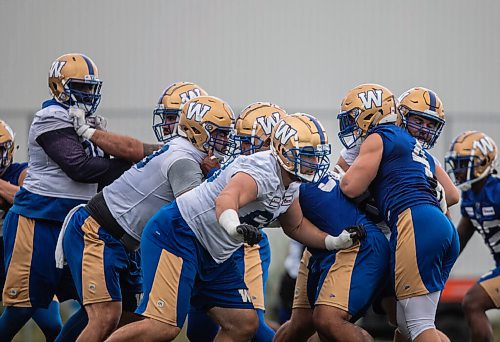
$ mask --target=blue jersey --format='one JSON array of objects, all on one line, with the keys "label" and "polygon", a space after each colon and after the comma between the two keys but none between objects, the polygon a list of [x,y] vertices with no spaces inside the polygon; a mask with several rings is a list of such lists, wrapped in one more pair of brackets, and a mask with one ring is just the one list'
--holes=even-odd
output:
[{"label": "blue jersey", "polygon": [[490,175],[479,193],[474,193],[473,189],[462,192],[461,212],[462,216],[469,218],[474,227],[481,235],[492,254],[497,266],[500,266],[500,178],[495,175]]},{"label": "blue jersey", "polygon": [[23,162],[25,163],[12,163],[7,169],[1,177],[1,179],[6,181],[14,185],[19,186],[19,179],[20,175],[24,169],[25,170],[28,166],[28,162]]},{"label": "blue jersey", "polygon": [[379,134],[383,141],[383,152],[382,157],[377,175],[371,185],[371,189],[377,206],[392,230],[399,214],[407,208],[422,204],[439,205],[427,177],[432,177],[435,171],[435,163],[433,157],[423,149],[420,143],[405,130],[395,125],[382,125],[374,128],[371,134]]},{"label": "blue jersey", "polygon": [[[331,172],[328,172],[318,184],[302,184],[300,188],[300,195],[299,199],[302,211],[305,217],[321,230],[333,236],[338,236],[346,227],[363,224],[367,232],[380,229],[375,224],[371,222],[361,210],[342,193],[339,182]],[[313,255],[320,253],[320,251],[308,248]],[[320,250],[323,252],[329,253],[328,251]]]}]

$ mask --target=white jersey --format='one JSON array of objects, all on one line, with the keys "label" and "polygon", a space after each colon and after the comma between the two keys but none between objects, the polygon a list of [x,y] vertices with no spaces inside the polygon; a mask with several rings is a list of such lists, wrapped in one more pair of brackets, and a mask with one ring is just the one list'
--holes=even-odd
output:
[{"label": "white jersey", "polygon": [[199,241],[207,250],[216,262],[221,263],[228,259],[236,249],[242,245],[242,241],[238,241],[231,237],[224,228],[220,226],[216,217],[215,204],[216,198],[236,173],[243,172],[251,176],[256,182],[258,189],[257,199],[238,210],[241,223],[248,223],[261,228],[277,218],[281,214],[285,212],[293,201],[299,194],[300,182],[294,182],[285,189],[281,176],[281,169],[269,150],[248,156],[240,156],[231,163],[226,165],[209,179],[196,188],[184,194],[177,199],[177,203],[182,216],[194,233]]},{"label": "white jersey", "polygon": [[359,154],[361,144],[356,144],[356,145],[349,149],[345,148],[345,147],[341,150],[340,154],[341,156],[350,167]]},{"label": "white jersey", "polygon": [[[162,206],[173,201],[177,194],[172,188],[169,178],[169,172],[172,166],[176,161],[188,159],[199,165],[206,155],[195,147],[185,138],[176,138],[166,145],[129,169],[119,178],[103,189],[103,195],[106,203],[112,215],[119,225],[130,235],[139,241],[146,223]],[[194,173],[199,170],[198,185],[202,179],[201,169],[186,172]],[[182,173],[178,176],[183,177]]]},{"label": "white jersey", "polygon": [[[42,147],[37,143],[36,139],[44,133],[65,128],[73,128],[73,121],[66,109],[59,105],[49,105],[36,113],[30,128],[28,140],[29,166],[26,178],[23,183],[23,187],[30,192],[36,194],[44,196],[69,199],[88,200],[96,194],[98,184],[82,183],[73,180],[47,155]],[[94,155],[98,151],[90,141],[84,140],[82,143],[88,155]]]}]

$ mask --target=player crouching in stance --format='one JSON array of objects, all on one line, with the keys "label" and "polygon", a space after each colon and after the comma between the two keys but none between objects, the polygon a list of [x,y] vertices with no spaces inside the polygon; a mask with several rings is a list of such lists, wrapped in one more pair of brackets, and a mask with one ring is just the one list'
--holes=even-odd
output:
[{"label": "player crouching in stance", "polygon": [[447,171],[454,180],[456,185],[462,190],[461,217],[457,228],[460,239],[460,248],[462,252],[475,230],[482,236],[495,261],[496,267],[480,278],[476,284],[469,289],[464,298],[462,305],[470,329],[471,341],[494,341],[492,328],[485,311],[496,308],[500,308],[500,251],[498,247],[498,236],[500,232],[500,180],[496,174],[497,147],[493,139],[481,132],[475,131],[468,131],[456,136],[451,145],[450,150],[445,159]]},{"label": "player crouching in stance", "polygon": [[221,326],[216,338],[234,341],[249,341],[258,328],[258,320],[241,273],[237,269],[233,254],[245,242],[252,246],[260,241],[261,235],[259,228],[278,218],[284,226],[293,228],[284,229],[288,235],[311,247],[328,250],[350,247],[358,234],[345,232],[339,237],[333,237],[319,230],[300,214],[298,198],[301,181],[317,183],[328,169],[330,149],[324,129],[314,117],[304,114],[293,114],[282,119],[273,130],[271,151],[260,152],[249,156],[241,156],[225,166],[200,186],[182,195],[169,205],[162,208],[147,224],[141,241],[142,261],[144,276],[144,297],[136,313],[145,316],[144,320],[127,325],[118,330],[110,337],[109,341],[133,340],[172,340],[178,335],[186,317],[189,302],[197,308],[205,309],[215,322]]}]

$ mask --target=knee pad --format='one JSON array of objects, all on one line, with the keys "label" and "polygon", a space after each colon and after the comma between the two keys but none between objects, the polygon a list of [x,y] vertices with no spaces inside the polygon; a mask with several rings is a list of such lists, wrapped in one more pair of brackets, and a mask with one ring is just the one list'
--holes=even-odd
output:
[{"label": "knee pad", "polygon": [[428,329],[435,328],[435,316],[440,295],[440,291],[439,291],[428,294],[404,299],[397,302],[397,319],[399,331],[408,339],[414,340],[419,334]]}]

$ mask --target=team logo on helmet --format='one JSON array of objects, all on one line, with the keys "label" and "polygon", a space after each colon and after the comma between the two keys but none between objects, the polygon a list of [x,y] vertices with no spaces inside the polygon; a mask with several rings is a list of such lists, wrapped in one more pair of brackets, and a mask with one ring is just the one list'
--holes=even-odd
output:
[{"label": "team logo on helmet", "polygon": [[53,62],[49,71],[48,80],[49,88],[54,99],[65,106],[75,106],[84,110],[87,115],[92,115],[96,110],[100,102],[102,81],[99,80],[97,67],[93,61],[88,57],[79,53],[70,53],[59,57]]},{"label": "team logo on helmet", "polygon": [[352,148],[364,138],[368,133],[370,129],[380,124],[389,123],[400,124],[400,118],[396,106],[396,101],[391,91],[384,87],[377,84],[362,84],[350,90],[342,101],[340,112],[337,117],[339,121],[340,130],[338,135],[343,145],[347,148]]},{"label": "team logo on helmet", "polygon": [[326,132],[320,122],[314,117],[308,114],[300,113],[296,113],[282,118],[274,128],[272,132],[272,139],[271,150],[283,169],[292,174],[303,181],[316,183],[320,181],[327,171],[330,164],[329,156],[331,153],[331,149]]},{"label": "team logo on helmet", "polygon": [[463,191],[469,190],[472,184],[484,178],[493,172],[496,167],[497,147],[493,139],[481,132],[475,131],[467,131],[457,136],[451,144],[450,149],[445,158],[445,167],[447,172],[456,185]]},{"label": "team logo on helmet", "polygon": [[234,142],[231,154],[234,158],[241,154],[246,155],[269,149],[270,145],[272,131],[280,119],[286,116],[286,112],[278,106],[267,102],[257,102],[246,107],[240,114],[235,123],[235,133],[232,137]]},{"label": "team logo on helmet", "polygon": [[188,101],[182,108],[179,121],[179,128],[183,135],[189,140],[200,150],[208,153],[211,151],[215,156],[221,160],[229,156],[232,148],[230,137],[233,133],[234,127],[234,115],[232,110],[226,102],[213,96],[200,96]]},{"label": "team logo on helmet", "polygon": [[153,112],[153,123],[152,127],[156,137],[159,142],[167,142],[179,135],[178,129],[179,117],[181,110],[181,108],[186,102],[199,96],[205,96],[207,95],[206,91],[194,83],[188,82],[179,82],[171,85],[164,90]]}]

